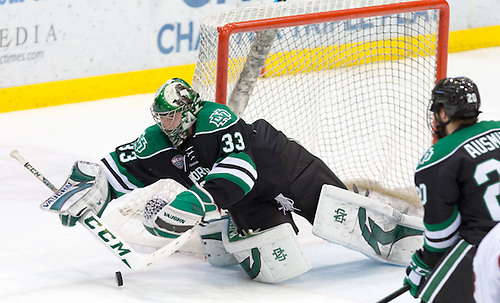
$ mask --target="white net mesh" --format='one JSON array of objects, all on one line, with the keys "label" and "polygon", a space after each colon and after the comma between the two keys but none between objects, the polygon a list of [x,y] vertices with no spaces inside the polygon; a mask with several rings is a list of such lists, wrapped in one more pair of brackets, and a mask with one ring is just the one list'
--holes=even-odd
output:
[{"label": "white net mesh", "polygon": [[[210,16],[202,20],[199,55],[193,85],[205,100],[216,100],[216,85],[227,86],[227,99],[217,101],[227,102],[234,110],[241,100],[229,99],[236,86],[243,68],[257,47],[252,50],[252,42],[260,43],[255,31],[247,29],[264,19],[269,28],[277,28],[277,34],[266,58],[264,68],[257,66],[260,77],[253,82],[255,86],[249,95],[241,115],[248,123],[263,118],[303,145],[326,162],[345,183],[354,183],[368,189],[391,194],[416,205],[418,200],[413,183],[413,173],[420,157],[433,140],[426,124],[426,113],[431,90],[436,80],[438,49],[439,10],[424,9],[415,12],[399,13],[383,11],[364,18],[336,15],[328,20],[321,14],[302,25],[291,25],[282,17],[339,10],[343,14],[346,9],[393,5],[412,1],[360,1],[296,0],[235,10]],[[229,50],[218,49],[219,29],[230,23],[239,30],[229,36]],[[227,53],[227,82],[217,84],[217,57]],[[280,26],[274,18],[281,20],[288,26]]]}]

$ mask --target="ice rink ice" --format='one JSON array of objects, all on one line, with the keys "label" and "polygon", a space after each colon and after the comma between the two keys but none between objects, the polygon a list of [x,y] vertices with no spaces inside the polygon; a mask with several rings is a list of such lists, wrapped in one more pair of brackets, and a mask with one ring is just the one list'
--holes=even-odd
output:
[{"label": "ice rink ice", "polygon": [[[97,161],[120,144],[132,141],[148,126],[153,123],[149,110],[154,94],[145,94],[97,101],[0,114],[0,246],[0,302],[185,302],[361,302],[375,302],[402,286],[405,268],[376,262],[359,253],[314,237],[308,224],[300,221],[300,239],[313,268],[303,275],[282,283],[271,285],[251,281],[239,266],[224,268],[213,267],[201,258],[177,253],[150,268],[134,271],[128,269],[86,230],[80,226],[66,228],[61,225],[57,215],[40,210],[39,205],[51,195],[51,191],[8,155],[15,148],[54,184],[60,186],[66,178],[74,160]],[[480,90],[483,113],[480,120],[500,119],[500,95],[498,86],[498,71],[500,67],[500,47],[449,54],[448,76],[468,76],[476,82]],[[407,292],[392,302],[417,302]],[[121,288],[115,284],[115,271],[122,271],[124,283]]]}]

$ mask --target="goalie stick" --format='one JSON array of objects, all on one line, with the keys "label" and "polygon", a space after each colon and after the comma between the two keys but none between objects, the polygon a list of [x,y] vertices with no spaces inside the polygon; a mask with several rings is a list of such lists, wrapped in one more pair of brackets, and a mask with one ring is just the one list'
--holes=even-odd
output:
[{"label": "goalie stick", "polygon": [[[138,269],[147,267],[164,259],[172,254],[189,241],[195,227],[187,231],[177,238],[168,244],[151,253],[147,254],[139,253],[135,250],[108,227],[104,223],[97,215],[90,211],[86,211],[82,216],[78,222],[79,222],[96,237],[102,243],[109,249],[126,265],[132,269]],[[20,154],[17,150],[13,150],[9,155],[15,159],[31,172],[37,178],[55,193],[58,189],[26,160]]]}]

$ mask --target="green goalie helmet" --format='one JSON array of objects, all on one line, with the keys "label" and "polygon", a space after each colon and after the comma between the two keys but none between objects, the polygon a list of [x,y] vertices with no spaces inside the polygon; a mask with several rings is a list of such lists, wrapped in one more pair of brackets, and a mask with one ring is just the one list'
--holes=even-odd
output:
[{"label": "green goalie helmet", "polygon": [[[174,146],[177,147],[181,145],[187,137],[189,130],[196,121],[196,115],[201,107],[201,101],[198,93],[193,90],[187,82],[179,78],[174,78],[169,80],[158,89],[155,95],[154,101],[151,107],[151,113],[156,123],[168,137]],[[176,127],[167,129],[162,122],[161,118],[166,116],[173,117],[179,112],[181,115],[181,123]]]}]

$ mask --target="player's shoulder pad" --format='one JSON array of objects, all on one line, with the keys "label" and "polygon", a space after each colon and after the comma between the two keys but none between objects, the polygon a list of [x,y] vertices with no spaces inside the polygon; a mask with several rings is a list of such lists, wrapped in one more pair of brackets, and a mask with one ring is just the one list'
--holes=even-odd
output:
[{"label": "player's shoulder pad", "polygon": [[427,167],[447,158],[464,146],[471,142],[484,136],[486,140],[495,140],[494,145],[500,145],[500,121],[482,121],[465,128],[457,131],[437,141],[432,147],[428,149],[420,160],[417,167],[417,171],[424,169]]},{"label": "player's shoulder pad", "polygon": [[197,115],[196,128],[196,135],[214,132],[219,130],[226,129],[238,122],[239,118],[225,105],[213,102],[204,101],[200,110]]},{"label": "player's shoulder pad", "polygon": [[175,149],[172,144],[168,138],[159,127],[159,126],[155,124],[147,128],[133,143],[135,152],[139,158],[146,158],[154,155],[162,151],[170,149]]}]

